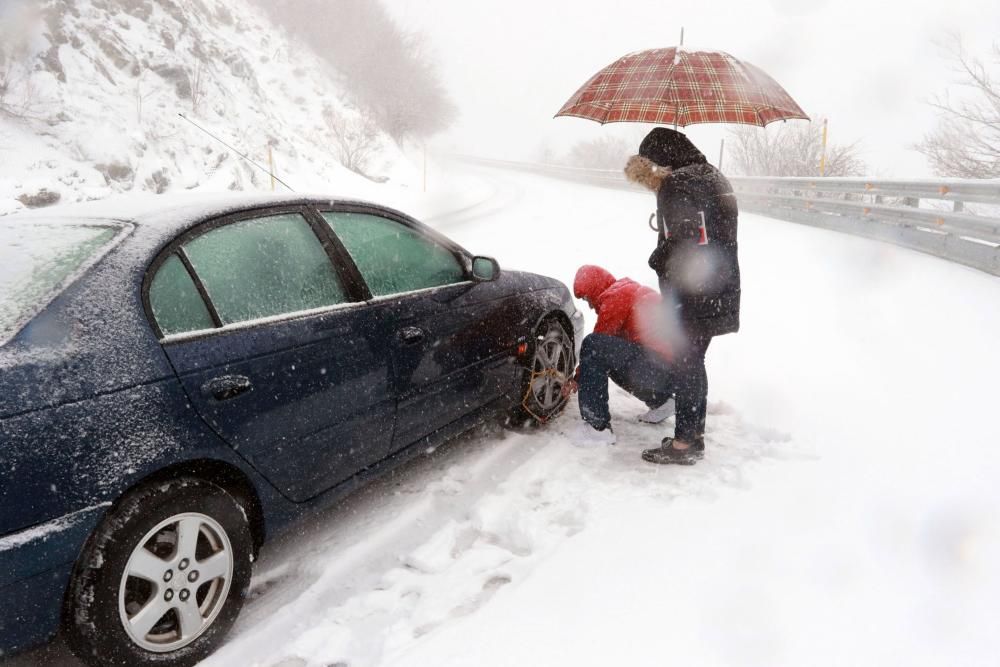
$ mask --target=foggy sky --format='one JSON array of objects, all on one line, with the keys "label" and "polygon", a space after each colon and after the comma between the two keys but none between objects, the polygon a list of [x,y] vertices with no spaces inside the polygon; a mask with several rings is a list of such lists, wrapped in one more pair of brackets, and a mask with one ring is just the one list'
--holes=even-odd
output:
[{"label": "foggy sky", "polygon": [[[961,34],[968,48],[987,57],[991,40],[1000,40],[1000,3],[984,0],[957,0],[949,3],[887,2],[844,0],[803,3],[793,0],[702,2],[573,2],[569,0],[386,0],[389,7],[405,26],[425,31],[442,66],[445,80],[462,114],[455,128],[434,140],[439,149],[514,159],[535,159],[545,143],[561,152],[578,140],[614,133],[636,142],[651,126],[624,124],[603,126],[579,119],[551,118],[561,106],[593,73],[629,51],[676,45],[682,25],[685,29],[685,47],[719,49],[762,67],[789,91],[807,113],[829,116],[831,142],[862,141],[870,171],[877,176],[930,176],[927,164],[910,146],[934,126],[934,112],[925,102],[957,77],[939,45],[952,31]],[[687,131],[714,164],[724,130],[718,126],[691,126]]]}]

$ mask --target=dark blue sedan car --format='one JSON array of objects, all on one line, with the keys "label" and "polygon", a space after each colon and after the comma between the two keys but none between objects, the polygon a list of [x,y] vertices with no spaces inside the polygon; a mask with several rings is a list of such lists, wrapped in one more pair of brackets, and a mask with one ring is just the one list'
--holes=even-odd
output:
[{"label": "dark blue sedan car", "polygon": [[403,461],[494,416],[543,422],[564,407],[560,387],[573,369],[582,319],[564,285],[548,277],[500,270],[494,259],[473,256],[435,231],[396,211],[360,201],[242,196],[203,199],[153,198],[0,218],[0,655],[10,654],[62,632],[73,651],[90,665],[190,665],[216,649],[240,610],[257,548],[305,511],[331,502]]}]

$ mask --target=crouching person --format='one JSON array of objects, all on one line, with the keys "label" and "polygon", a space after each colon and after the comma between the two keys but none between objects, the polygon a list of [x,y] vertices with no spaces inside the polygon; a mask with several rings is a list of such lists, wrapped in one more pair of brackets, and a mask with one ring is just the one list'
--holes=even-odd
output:
[{"label": "crouching person", "polygon": [[668,404],[672,392],[668,348],[654,337],[646,335],[646,321],[654,318],[661,301],[659,293],[628,278],[616,280],[612,274],[598,266],[586,265],[578,270],[574,283],[575,296],[584,300],[598,314],[593,333],[583,338],[576,380],[566,384],[564,392],[578,391],[580,412],[585,424],[581,424],[573,438],[574,444],[581,446],[609,445],[615,442],[609,407],[608,379],[646,404],[651,409],[639,419],[656,424],[672,414],[672,405]]}]

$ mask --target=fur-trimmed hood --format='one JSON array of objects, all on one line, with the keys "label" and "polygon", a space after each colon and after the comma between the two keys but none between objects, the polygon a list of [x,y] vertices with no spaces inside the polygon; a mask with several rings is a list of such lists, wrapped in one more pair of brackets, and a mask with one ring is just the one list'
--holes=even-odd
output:
[{"label": "fur-trimmed hood", "polygon": [[632,155],[627,162],[624,171],[626,177],[629,181],[640,185],[654,192],[658,192],[663,183],[671,174],[671,169],[657,164],[648,158],[638,155]]},{"label": "fur-trimmed hood", "polygon": [[658,127],[650,131],[640,144],[639,154],[631,157],[626,164],[625,173],[628,180],[639,184],[657,193],[663,183],[674,171],[697,165],[707,164],[706,158],[683,133],[664,127]]}]

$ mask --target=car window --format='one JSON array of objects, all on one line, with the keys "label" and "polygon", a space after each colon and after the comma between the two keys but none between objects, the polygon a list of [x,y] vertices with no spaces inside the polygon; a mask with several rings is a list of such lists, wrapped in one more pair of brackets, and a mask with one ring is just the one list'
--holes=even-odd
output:
[{"label": "car window", "polygon": [[374,296],[381,296],[462,282],[467,279],[462,265],[452,251],[424,235],[398,222],[374,215],[344,212],[325,212],[323,216],[349,252]]},{"label": "car window", "polygon": [[160,267],[150,285],[149,292],[149,300],[153,315],[163,335],[168,335],[204,329],[210,329],[215,326],[207,307],[197,290],[195,283],[179,258],[172,254]]},{"label": "car window", "polygon": [[122,230],[121,226],[109,224],[98,224],[22,221],[11,220],[0,222],[0,346],[6,342],[60,292],[77,273],[107,250]]},{"label": "car window", "polygon": [[209,231],[187,243],[183,249],[195,270],[224,325],[348,302],[349,298],[318,238],[303,216],[296,214],[283,214],[237,222]]}]

